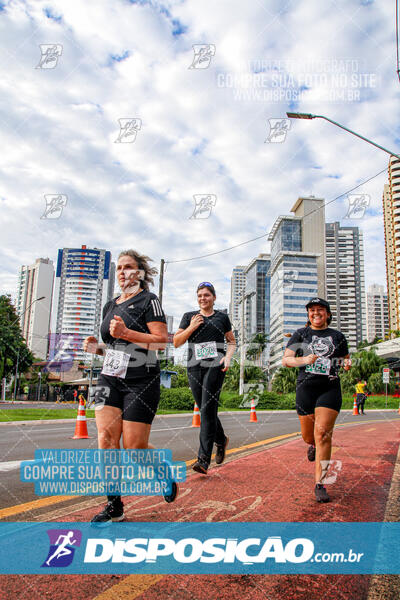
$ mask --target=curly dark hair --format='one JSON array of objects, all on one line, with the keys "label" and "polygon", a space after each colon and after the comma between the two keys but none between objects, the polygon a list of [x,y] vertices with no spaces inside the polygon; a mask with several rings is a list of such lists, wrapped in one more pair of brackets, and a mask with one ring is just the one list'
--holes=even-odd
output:
[{"label": "curly dark hair", "polygon": [[123,251],[119,254],[118,259],[124,256],[129,256],[135,260],[138,266],[138,269],[145,271],[144,279],[140,281],[140,287],[148,291],[149,289],[149,284],[154,285],[154,281],[153,276],[158,275],[158,269],[149,265],[149,262],[153,262],[153,260],[147,256],[139,254],[138,252],[132,249],[127,250]]}]

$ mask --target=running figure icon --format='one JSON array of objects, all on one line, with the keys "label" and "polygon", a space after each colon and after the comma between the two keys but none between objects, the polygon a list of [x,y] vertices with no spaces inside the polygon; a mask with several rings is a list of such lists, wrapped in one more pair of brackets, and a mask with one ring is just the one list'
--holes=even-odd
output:
[{"label": "running figure icon", "polygon": [[66,546],[76,544],[79,540],[73,539],[74,533],[71,529],[67,534],[61,534],[55,543],[57,545],[57,549],[55,551],[48,559],[45,564],[49,566],[51,561],[56,558],[58,559],[64,556],[71,554],[72,550]]}]

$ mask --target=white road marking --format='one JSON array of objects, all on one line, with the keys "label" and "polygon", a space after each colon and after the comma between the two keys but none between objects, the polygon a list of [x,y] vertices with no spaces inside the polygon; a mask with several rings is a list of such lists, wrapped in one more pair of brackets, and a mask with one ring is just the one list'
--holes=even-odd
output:
[{"label": "white road marking", "polygon": [[7,462],[0,462],[0,472],[6,472],[14,470],[19,468],[22,461],[9,461]]}]

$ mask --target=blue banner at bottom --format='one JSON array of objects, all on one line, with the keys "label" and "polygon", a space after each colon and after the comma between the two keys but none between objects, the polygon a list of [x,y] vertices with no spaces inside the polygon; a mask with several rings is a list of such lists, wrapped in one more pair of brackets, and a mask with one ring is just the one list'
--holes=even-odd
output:
[{"label": "blue banner at bottom", "polygon": [[209,523],[199,522],[181,523],[147,522],[135,523],[113,523],[104,528],[81,522],[5,522],[0,524],[0,574],[155,574],[400,574],[400,523],[301,523],[231,522]]}]

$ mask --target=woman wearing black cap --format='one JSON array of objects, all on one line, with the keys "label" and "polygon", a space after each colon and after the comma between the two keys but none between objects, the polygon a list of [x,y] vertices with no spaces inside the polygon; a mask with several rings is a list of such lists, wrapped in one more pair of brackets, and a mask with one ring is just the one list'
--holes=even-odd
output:
[{"label": "woman wearing black cap", "polygon": [[327,473],[331,454],[332,435],[335,422],[341,408],[342,400],[340,381],[338,374],[341,365],[346,370],[351,369],[346,338],[341,332],[329,327],[332,318],[329,303],[321,298],[312,298],[306,306],[308,317],[307,326],[294,332],[287,345],[282,362],[284,367],[299,367],[296,391],[296,408],[300,421],[303,440],[309,445],[307,456],[310,461],[316,461],[315,475],[316,479],[315,493],[317,502],[326,502],[330,500],[323,483]]},{"label": "woman wearing black cap", "polygon": [[[218,407],[219,397],[226,371],[229,367],[236,344],[229,317],[226,313],[213,309],[216,298],[215,290],[212,284],[208,282],[202,282],[197,289],[197,298],[200,310],[188,312],[183,315],[179,328],[174,337],[174,347],[179,347],[188,341],[189,347],[188,362],[187,366],[189,383],[195,401],[201,412],[200,443],[198,458],[192,468],[199,473],[206,474],[211,460],[213,444],[217,444],[215,460],[217,464],[221,464],[225,457],[225,452],[229,439],[225,434],[221,423],[218,417]],[[228,344],[226,355],[224,347],[225,338]]]}]

